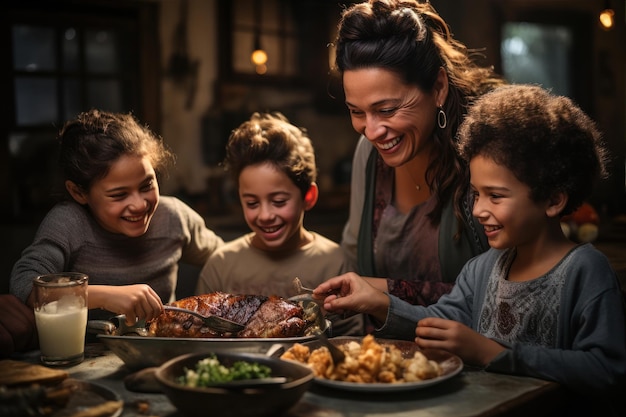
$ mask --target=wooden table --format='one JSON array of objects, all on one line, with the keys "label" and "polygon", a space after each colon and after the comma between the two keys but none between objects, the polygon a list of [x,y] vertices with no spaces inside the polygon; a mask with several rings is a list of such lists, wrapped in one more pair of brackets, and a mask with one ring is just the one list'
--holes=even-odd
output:
[{"label": "wooden table", "polygon": [[[466,367],[461,373],[440,384],[421,389],[402,392],[382,393],[359,393],[342,391],[316,385],[289,411],[282,417],[336,417],[340,416],[361,417],[460,417],[525,416],[538,417],[550,415],[561,406],[565,400],[564,390],[556,383],[527,377],[520,377],[486,372]],[[108,388],[122,397],[126,404],[122,417],[146,417],[133,406],[137,401],[146,402],[150,405],[149,416],[170,417],[183,417],[163,394],[130,392],[125,388],[123,378],[132,373],[118,357],[100,343],[87,345],[86,358],[82,363],[66,369],[72,378],[88,381]],[[38,352],[31,352],[15,359],[38,363]]]}]

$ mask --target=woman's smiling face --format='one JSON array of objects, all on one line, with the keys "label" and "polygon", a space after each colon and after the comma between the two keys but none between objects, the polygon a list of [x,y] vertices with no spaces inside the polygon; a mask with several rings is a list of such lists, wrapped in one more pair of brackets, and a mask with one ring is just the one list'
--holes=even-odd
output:
[{"label": "woman's smiling face", "polygon": [[394,167],[400,166],[412,159],[420,152],[431,145],[431,136],[435,128],[438,94],[436,89],[431,93],[426,93],[414,85],[404,83],[398,75],[390,71],[378,67],[344,71],[343,80],[346,102],[354,129],[365,136],[376,148],[387,165]]},{"label": "woman's smiling face", "polygon": [[129,237],[137,237],[145,234],[159,202],[159,188],[157,178],[151,162],[147,157],[128,155],[123,155],[111,165],[110,170],[104,178],[94,181],[88,193],[83,194],[83,200],[78,203],[87,204],[96,221],[107,231],[125,235]]}]

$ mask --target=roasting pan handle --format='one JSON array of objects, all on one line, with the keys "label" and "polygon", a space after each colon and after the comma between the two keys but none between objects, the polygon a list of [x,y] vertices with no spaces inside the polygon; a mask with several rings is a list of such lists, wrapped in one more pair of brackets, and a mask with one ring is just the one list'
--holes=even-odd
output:
[{"label": "roasting pan handle", "polygon": [[123,314],[112,317],[108,320],[89,320],[87,324],[87,331],[91,334],[99,334],[119,336],[128,335],[148,336],[148,331],[146,328],[146,323],[143,319],[130,326],[126,324],[126,318]]},{"label": "roasting pan handle", "polygon": [[87,323],[87,332],[90,334],[95,334],[114,335],[117,329],[116,325],[110,321],[104,320],[89,320]]}]

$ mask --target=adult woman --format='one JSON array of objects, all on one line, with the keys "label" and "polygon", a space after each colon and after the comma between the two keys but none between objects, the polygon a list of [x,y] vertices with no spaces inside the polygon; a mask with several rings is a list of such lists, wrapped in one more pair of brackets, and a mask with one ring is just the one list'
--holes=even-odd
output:
[{"label": "adult woman", "polygon": [[484,237],[476,232],[468,189],[468,170],[456,153],[454,144],[456,131],[468,105],[472,100],[504,82],[490,70],[474,64],[466,47],[452,36],[447,25],[430,4],[409,0],[371,0],[351,6],[343,12],[336,42],[336,68],[342,77],[346,100],[354,129],[362,135],[354,155],[350,215],[342,235],[342,246],[359,274],[366,276],[372,285],[415,304],[429,305],[450,290],[460,269],[468,259],[488,249]]}]

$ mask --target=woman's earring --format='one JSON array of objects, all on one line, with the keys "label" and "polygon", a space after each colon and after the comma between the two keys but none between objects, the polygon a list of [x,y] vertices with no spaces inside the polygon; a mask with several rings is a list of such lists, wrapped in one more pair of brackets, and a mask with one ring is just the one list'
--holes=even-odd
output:
[{"label": "woman's earring", "polygon": [[447,126],[447,118],[446,114],[443,109],[442,106],[439,106],[437,114],[437,123],[439,128],[444,130]]}]

